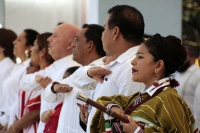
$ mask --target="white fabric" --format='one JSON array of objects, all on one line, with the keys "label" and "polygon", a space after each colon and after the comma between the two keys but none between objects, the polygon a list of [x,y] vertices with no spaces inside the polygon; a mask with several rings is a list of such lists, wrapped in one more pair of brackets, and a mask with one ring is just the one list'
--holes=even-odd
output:
[{"label": "white fabric", "polygon": [[14,66],[14,62],[8,57],[4,58],[1,62],[0,60],[0,70],[1,68],[0,73],[0,101],[2,97],[2,92],[3,88],[2,88],[4,80],[9,76]]},{"label": "white fabric", "polygon": [[193,108],[194,114],[193,112],[194,116],[194,117],[198,126],[199,129],[200,127],[200,82],[195,91],[194,100],[194,104]]},{"label": "white fabric", "polygon": [[[62,79],[63,79],[64,72],[70,67],[75,66],[80,66],[79,64],[72,60],[72,55],[70,55],[56,61],[54,61],[54,63],[45,69],[40,71],[33,74],[29,74],[24,77],[21,81],[21,88],[22,88],[26,91],[30,91],[37,90],[39,86],[41,88],[39,84],[35,82],[35,76],[38,75],[45,77],[47,76],[51,78],[53,81],[58,80],[58,81]],[[41,103],[40,118],[43,113],[44,112],[50,109],[54,109],[60,102],[49,103],[44,100],[42,96],[41,97]],[[44,128],[45,124],[40,121],[39,126],[37,132],[38,133],[43,133]]]},{"label": "white fabric", "polygon": [[[16,114],[17,119],[21,119],[23,116],[24,115],[30,111],[29,108],[40,109],[35,107],[39,105],[40,105],[41,102],[40,97],[42,90],[38,90],[30,92],[25,92],[24,90],[20,89],[19,93],[18,106],[17,105],[18,110]],[[37,128],[39,123],[37,122],[36,122],[31,125],[23,129],[23,133],[35,133],[37,132]]]},{"label": "white fabric", "polygon": [[[126,52],[121,55],[114,61],[110,63],[107,67],[108,69],[112,71],[112,73],[111,74],[104,77],[104,81],[101,85],[101,83],[98,83],[96,89],[95,88],[95,93],[93,97],[93,100],[95,100],[99,97],[104,96],[111,96],[117,94],[122,94],[126,96],[131,95],[139,91],[140,91],[140,89],[144,88],[144,84],[138,83],[132,81],[132,67],[131,62],[135,57],[135,55],[139,46],[137,46],[127,50]],[[91,111],[89,115],[87,126],[87,133],[90,133],[90,125],[93,117],[96,111],[96,108],[92,107]],[[88,78],[84,78],[90,82],[91,80],[92,79],[89,80],[89,76]],[[83,73],[85,73],[85,77],[87,77],[87,71]]]},{"label": "white fabric", "polygon": [[9,76],[10,77],[7,77],[3,83],[3,87],[2,85],[3,91],[2,98],[0,102],[0,111],[6,112],[7,109],[17,100],[18,96],[18,92],[20,88],[20,81],[22,77],[26,74],[26,68],[28,67],[30,60],[28,60],[24,61],[24,62],[20,64],[16,64],[13,69]]},{"label": "white fabric", "polygon": [[141,129],[141,127],[139,125],[136,130],[135,129],[134,133],[138,133]]},{"label": "white fabric", "polygon": [[[88,84],[80,81],[83,75],[83,68],[85,67],[80,67],[79,69],[75,71],[72,75],[59,82],[73,87],[73,89],[71,92],[67,93],[58,93],[56,94],[52,93],[51,88],[50,90],[51,85],[48,85],[43,94],[44,97],[48,102],[63,101],[64,98],[64,100],[62,108],[60,115],[57,131],[57,133],[84,133],[84,132],[80,126],[79,123],[79,116],[80,110],[76,103],[81,102],[75,99],[78,92],[82,92],[84,94],[89,97],[91,97],[92,92],[93,93],[97,83],[98,82],[94,81],[93,82]],[[102,59],[103,58],[101,58],[94,61],[89,65],[92,66],[100,66],[103,64]]]},{"label": "white fabric", "polygon": [[[151,96],[155,95],[154,94],[159,88],[170,85],[170,81],[169,77],[165,77],[167,78],[164,78],[158,81],[159,86],[158,87],[153,85],[151,86],[147,89],[145,89],[145,92],[149,94]],[[143,93],[142,92],[144,93],[143,90],[139,92]]]},{"label": "white fabric", "polygon": [[176,80],[180,83],[180,86],[176,88],[180,96],[185,100],[192,112],[193,114],[194,112],[193,108],[194,102],[194,97],[196,88],[200,81],[200,72],[196,65],[194,64],[188,68],[184,73],[181,73],[177,72],[175,76]]}]

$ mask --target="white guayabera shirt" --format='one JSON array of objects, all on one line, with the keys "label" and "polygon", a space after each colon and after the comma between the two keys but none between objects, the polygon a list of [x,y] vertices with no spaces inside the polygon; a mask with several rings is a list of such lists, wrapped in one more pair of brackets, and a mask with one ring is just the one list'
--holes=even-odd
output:
[{"label": "white guayabera shirt", "polygon": [[[47,86],[43,94],[44,99],[49,102],[62,101],[64,100],[62,108],[60,115],[59,120],[57,131],[57,133],[84,133],[83,129],[80,127],[79,122],[79,116],[80,110],[78,106],[75,104],[79,102],[76,98],[77,93],[80,92],[84,93],[86,96],[90,97],[93,93],[97,83],[96,81],[90,82],[92,83],[81,82],[83,77],[83,68],[85,67],[80,67],[80,68],[73,73],[73,74],[66,78],[61,81],[57,81],[60,83],[67,84],[72,87],[73,87],[73,90],[71,92],[67,93],[60,93],[54,94],[51,90],[51,84]],[[98,59],[89,64],[89,66],[100,66],[103,64],[102,59],[101,57],[100,59]]]},{"label": "white guayabera shirt", "polygon": [[[132,81],[132,67],[131,62],[135,57],[135,55],[139,46],[137,46],[129,49],[118,57],[115,61],[110,62],[110,63],[107,67],[108,69],[112,71],[112,73],[104,77],[104,82],[102,83],[98,83],[96,87],[95,92],[93,96],[93,100],[95,100],[99,97],[104,96],[111,96],[117,94],[122,94],[126,96],[132,95],[133,94],[143,88],[144,88],[144,84],[139,83],[135,82]],[[91,111],[89,115],[87,126],[87,133],[90,133],[90,125],[93,117],[96,111],[96,108],[92,107]],[[84,71],[85,76],[84,77],[82,80],[82,82],[91,82],[94,80],[87,75],[87,71],[89,68],[90,67],[86,67]]]},{"label": "white guayabera shirt", "polygon": [[[21,88],[25,90],[26,91],[33,91],[34,89],[38,89],[38,88],[42,89],[38,83],[36,83],[35,78],[36,75],[39,75],[44,77],[48,76],[49,77],[54,81],[55,81],[63,79],[64,72],[70,67],[75,66],[79,66],[79,64],[72,59],[72,55],[68,55],[70,56],[67,56],[58,60],[54,61],[54,63],[50,65],[50,66],[45,69],[40,71],[33,74],[29,74],[25,76],[24,77],[21,81]],[[42,96],[41,97],[41,103],[40,116],[46,111],[50,109],[54,109],[60,102],[49,103],[44,100]],[[40,121],[39,127],[38,128],[37,133],[43,133],[44,128],[45,124]]]}]

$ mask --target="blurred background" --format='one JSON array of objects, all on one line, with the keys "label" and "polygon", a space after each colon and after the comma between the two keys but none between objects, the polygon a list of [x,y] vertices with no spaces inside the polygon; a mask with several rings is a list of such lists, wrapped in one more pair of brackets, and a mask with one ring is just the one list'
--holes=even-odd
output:
[{"label": "blurred background", "polygon": [[192,43],[194,45],[200,45],[200,0],[0,0],[0,27],[5,27],[14,30],[18,35],[24,28],[31,28],[36,30],[42,33],[47,31],[52,32],[54,28],[58,23],[62,22],[66,22],[75,24],[81,27],[85,23],[95,23],[103,25],[107,15],[107,10],[113,6],[120,4],[124,4],[131,5],[135,7],[140,10],[144,17],[145,23],[145,33],[147,36],[159,33],[164,36],[171,34],[176,36],[180,38],[188,43]]}]

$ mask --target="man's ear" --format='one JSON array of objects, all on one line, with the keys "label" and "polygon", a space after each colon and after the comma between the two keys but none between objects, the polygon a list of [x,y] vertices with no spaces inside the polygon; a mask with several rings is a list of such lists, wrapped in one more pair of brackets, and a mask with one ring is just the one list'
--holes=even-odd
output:
[{"label": "man's ear", "polygon": [[94,45],[93,41],[91,41],[87,42],[86,46],[87,44],[86,49],[88,52],[93,50],[94,46]]},{"label": "man's ear", "polygon": [[112,36],[113,40],[113,41],[117,39],[120,33],[120,31],[119,27],[114,27],[112,31],[112,34],[113,38]]},{"label": "man's ear", "polygon": [[74,41],[73,40],[69,40],[68,43],[67,48],[66,46],[67,50],[69,50],[73,48],[73,46]]}]

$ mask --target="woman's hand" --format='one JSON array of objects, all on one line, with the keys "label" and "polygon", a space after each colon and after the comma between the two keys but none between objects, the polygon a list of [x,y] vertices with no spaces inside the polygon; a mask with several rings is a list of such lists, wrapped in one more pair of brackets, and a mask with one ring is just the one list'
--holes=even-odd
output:
[{"label": "woman's hand", "polygon": [[112,106],[111,109],[112,110],[117,113],[123,116],[124,116],[124,111],[117,106]]},{"label": "woman's hand", "polygon": [[7,133],[7,126],[2,128],[0,133]]},{"label": "woman's hand", "polygon": [[46,88],[47,85],[52,82],[52,79],[49,77],[44,77],[37,75],[35,77],[35,81],[43,87],[41,88]]},{"label": "woman's hand", "polygon": [[136,125],[137,122],[133,120],[133,118],[127,115],[126,115],[129,121],[129,123],[125,123],[121,122],[121,123],[123,127],[123,131],[127,133],[134,133],[134,132],[138,127],[137,123]]},{"label": "woman's hand", "polygon": [[86,105],[82,105],[84,104],[77,103],[77,104],[79,107],[81,111],[80,114],[81,121],[86,124],[87,124],[89,114],[88,110],[88,106]]},{"label": "woman's hand", "polygon": [[7,131],[4,133],[15,133],[19,131],[15,129],[14,124],[13,122],[13,126],[12,124]]}]

